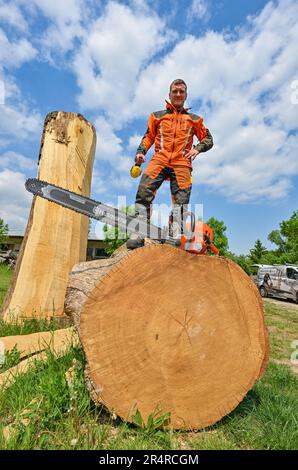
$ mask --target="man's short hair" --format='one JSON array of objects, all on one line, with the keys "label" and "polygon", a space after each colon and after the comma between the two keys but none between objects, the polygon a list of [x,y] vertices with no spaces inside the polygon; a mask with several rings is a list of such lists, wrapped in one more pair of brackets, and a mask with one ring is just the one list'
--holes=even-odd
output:
[{"label": "man's short hair", "polygon": [[170,93],[173,85],[178,85],[183,84],[185,86],[185,90],[187,93],[187,86],[184,80],[180,79],[175,79],[170,85]]}]

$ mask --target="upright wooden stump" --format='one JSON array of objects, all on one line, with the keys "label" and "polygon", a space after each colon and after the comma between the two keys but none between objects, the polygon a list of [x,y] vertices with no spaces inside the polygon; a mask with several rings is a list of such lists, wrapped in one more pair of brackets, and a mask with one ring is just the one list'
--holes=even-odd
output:
[{"label": "upright wooden stump", "polygon": [[[65,294],[67,285],[69,272],[74,264],[86,259],[86,252],[88,232],[88,218],[59,206],[43,199],[34,197],[25,234],[11,287],[6,297],[3,308],[4,318],[8,321],[13,318],[44,317],[54,317],[63,315]],[[38,178],[60,186],[89,197],[96,140],[95,128],[81,114],[66,112],[54,112],[47,115],[44,125],[39,158]]]}]

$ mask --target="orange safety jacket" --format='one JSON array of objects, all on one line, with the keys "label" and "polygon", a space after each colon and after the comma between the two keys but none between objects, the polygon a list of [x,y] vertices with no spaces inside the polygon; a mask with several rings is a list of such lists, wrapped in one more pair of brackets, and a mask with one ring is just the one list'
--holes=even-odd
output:
[{"label": "orange safety jacket", "polygon": [[188,159],[183,158],[185,152],[191,149],[193,144],[193,137],[196,136],[200,142],[194,148],[200,152],[204,152],[212,148],[213,144],[213,138],[209,131],[203,124],[203,119],[195,114],[189,113],[189,108],[183,108],[179,111],[170,103],[166,99],[166,110],[159,111],[151,113],[148,122],[148,128],[136,152],[146,154],[154,142],[155,144],[155,152],[151,160],[158,160],[158,162],[170,167],[174,167],[175,165],[192,167],[192,162]]}]

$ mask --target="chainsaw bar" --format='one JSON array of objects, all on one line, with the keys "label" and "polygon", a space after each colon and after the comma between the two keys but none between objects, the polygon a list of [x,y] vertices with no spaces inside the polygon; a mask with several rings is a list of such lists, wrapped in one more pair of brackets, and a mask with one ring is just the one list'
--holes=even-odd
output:
[{"label": "chainsaw bar", "polygon": [[34,178],[29,178],[25,183],[26,189],[33,194],[41,197],[69,209],[120,229],[128,233],[136,233],[144,237],[156,240],[173,245],[176,245],[176,240],[167,236],[166,230],[152,224],[148,224],[141,218],[130,216],[112,207],[102,203],[57,186],[53,184]]}]

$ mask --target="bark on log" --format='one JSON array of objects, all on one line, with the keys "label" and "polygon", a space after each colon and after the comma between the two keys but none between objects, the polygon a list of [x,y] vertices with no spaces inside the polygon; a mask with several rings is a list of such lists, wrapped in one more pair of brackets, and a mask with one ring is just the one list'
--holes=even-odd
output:
[{"label": "bark on log", "polygon": [[157,410],[171,413],[169,425],[177,429],[200,429],[213,424],[234,409],[262,374],[268,361],[268,338],[264,320],[262,300],[255,285],[239,266],[225,258],[210,256],[196,256],[166,245],[151,245],[131,252],[117,261],[105,276],[101,277],[82,307],[79,336],[86,355],[88,366],[86,372],[93,399],[101,403],[124,419],[130,421],[138,408],[146,422],[149,415]]},{"label": "bark on log", "polygon": [[[43,199],[34,197],[26,230],[10,290],[8,292],[3,307],[4,318],[8,321],[18,318],[43,317],[58,317],[64,314],[64,302],[69,273],[75,263],[86,259],[86,253],[88,230],[88,218]],[[96,139],[94,127],[80,114],[67,112],[53,112],[47,116],[44,125],[39,159],[38,178],[84,195],[89,196]]]},{"label": "bark on log", "polygon": [[[114,252],[112,256],[108,258],[79,263],[74,266],[69,276],[69,280],[65,298],[64,310],[65,314],[69,316],[76,327],[79,331],[80,317],[82,308],[84,304],[91,292],[95,287],[103,276],[107,275],[121,260],[127,256],[129,252],[124,244]],[[158,243],[153,240],[145,239],[145,246]]]}]

